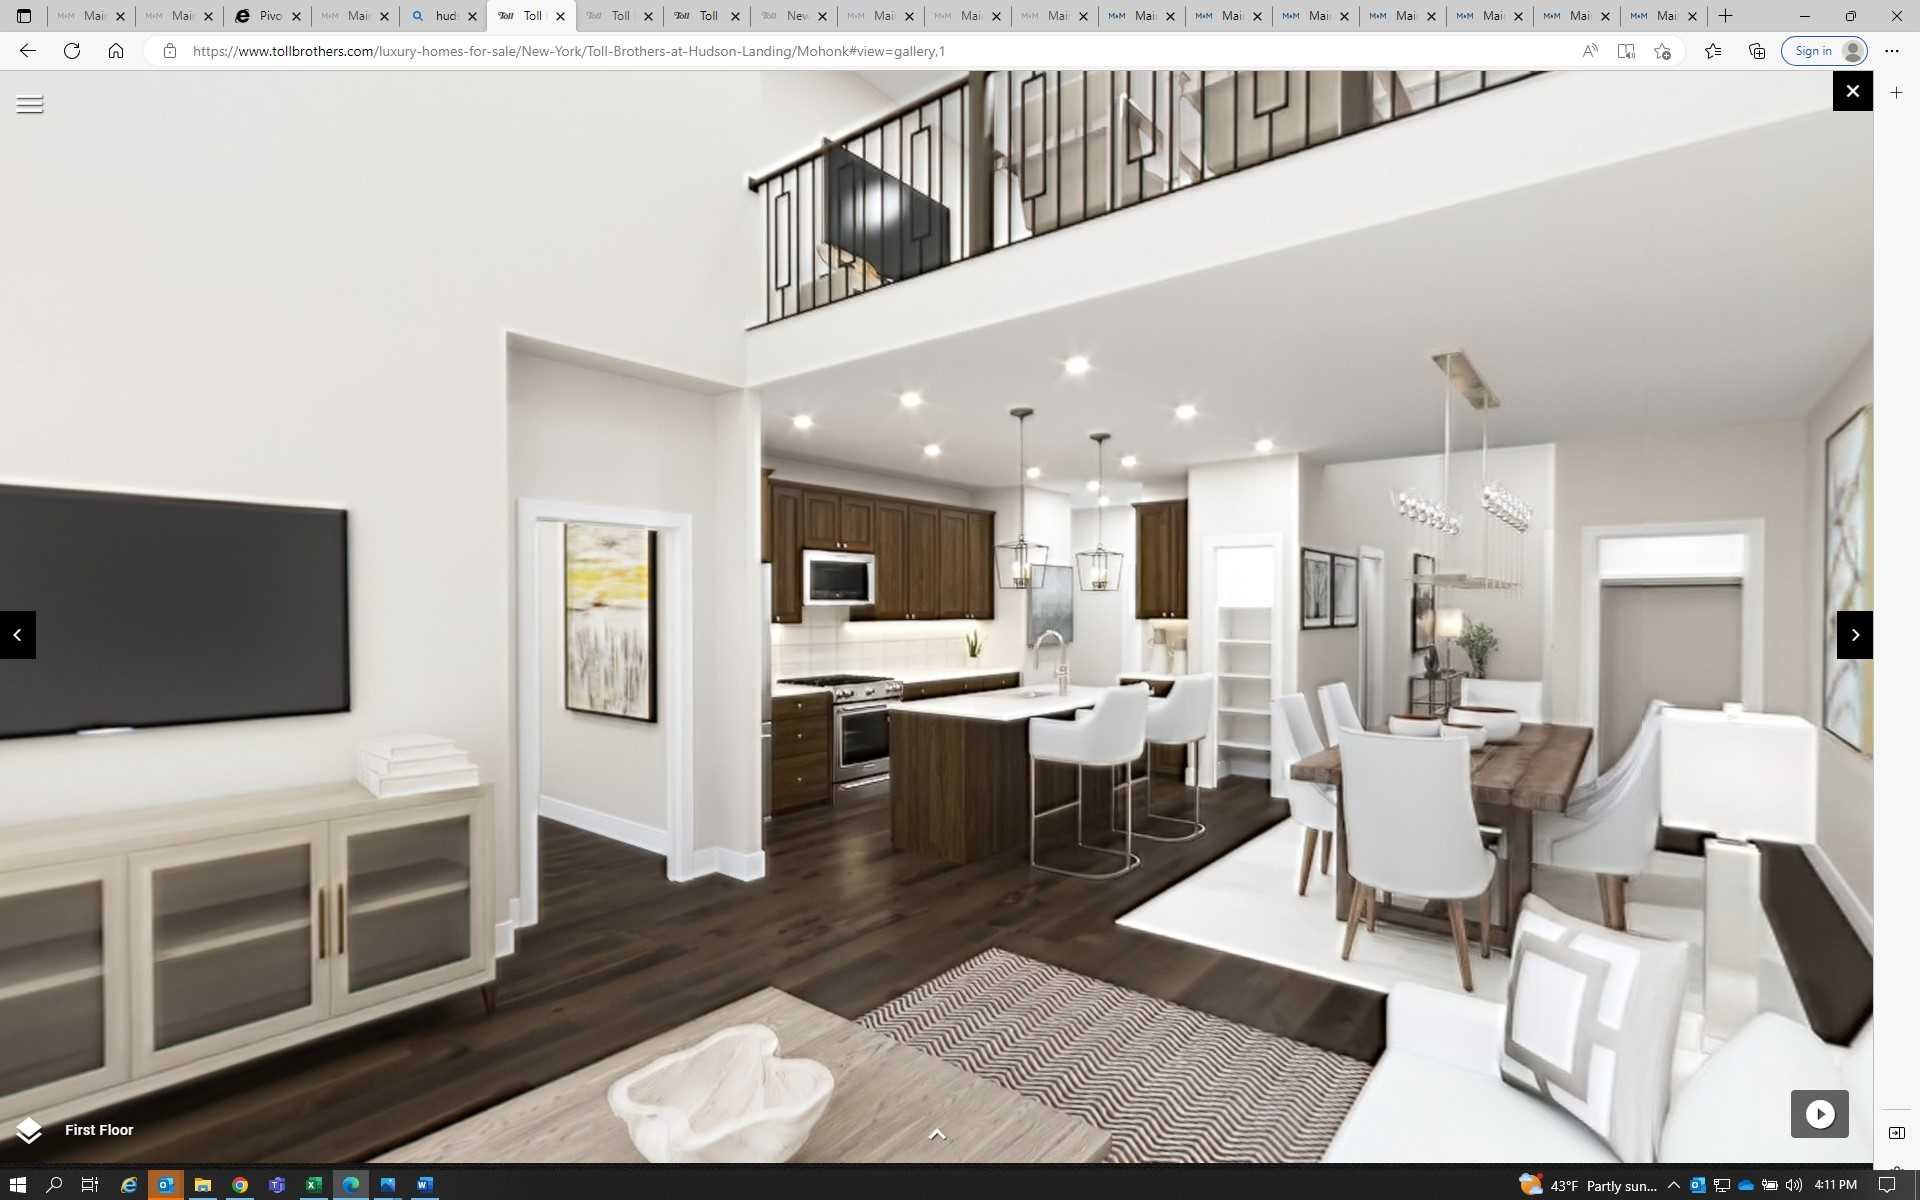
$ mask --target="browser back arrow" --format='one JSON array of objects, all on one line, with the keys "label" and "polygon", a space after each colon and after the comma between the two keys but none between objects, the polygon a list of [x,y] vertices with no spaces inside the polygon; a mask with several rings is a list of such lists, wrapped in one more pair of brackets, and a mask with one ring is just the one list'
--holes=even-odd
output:
[{"label": "browser back arrow", "polygon": [[36,52],[30,44],[22,44],[19,51],[23,58],[28,57]]}]

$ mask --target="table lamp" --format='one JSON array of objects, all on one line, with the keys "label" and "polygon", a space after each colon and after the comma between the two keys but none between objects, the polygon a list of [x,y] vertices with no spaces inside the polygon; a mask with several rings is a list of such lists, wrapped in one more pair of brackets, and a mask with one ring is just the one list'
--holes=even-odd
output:
[{"label": "table lamp", "polygon": [[1435,637],[1447,640],[1446,664],[1447,670],[1451,671],[1451,656],[1452,642],[1462,634],[1465,620],[1463,610],[1456,608],[1442,608],[1435,611]]}]

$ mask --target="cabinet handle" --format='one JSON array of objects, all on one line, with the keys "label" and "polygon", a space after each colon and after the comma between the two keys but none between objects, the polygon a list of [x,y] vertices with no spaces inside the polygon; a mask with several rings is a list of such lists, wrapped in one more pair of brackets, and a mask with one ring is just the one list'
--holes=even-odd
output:
[{"label": "cabinet handle", "polygon": [[347,904],[345,882],[337,884],[338,931],[337,954],[344,957],[348,950],[348,939],[347,935],[348,923]]},{"label": "cabinet handle", "polygon": [[324,961],[328,956],[328,916],[327,893],[324,885],[316,889],[318,919],[317,923],[318,937],[318,958]]}]

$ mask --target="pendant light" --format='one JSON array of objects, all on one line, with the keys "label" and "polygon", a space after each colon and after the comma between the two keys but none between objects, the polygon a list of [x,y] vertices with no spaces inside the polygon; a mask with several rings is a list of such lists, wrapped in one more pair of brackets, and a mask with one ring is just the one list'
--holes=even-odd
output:
[{"label": "pendant light", "polygon": [[1120,589],[1124,555],[1104,548],[1104,510],[1107,500],[1104,488],[1104,444],[1111,437],[1106,431],[1089,435],[1097,447],[1097,532],[1096,547],[1090,551],[1082,551],[1075,554],[1079,590],[1094,592],[1114,592]]},{"label": "pendant light", "polygon": [[1019,424],[1019,461],[1016,479],[1019,489],[1019,534],[1014,541],[1000,544],[995,547],[997,585],[1003,589],[1028,590],[1044,586],[1048,550],[1046,546],[1028,542],[1025,536],[1026,465],[1024,459],[1024,422],[1034,411],[1027,407],[1015,407],[1009,411]]},{"label": "pendant light", "polygon": [[[1411,582],[1458,590],[1517,590],[1524,585],[1525,538],[1533,522],[1533,511],[1526,502],[1489,476],[1488,412],[1501,406],[1500,398],[1493,393],[1463,352],[1454,351],[1432,356],[1445,377],[1440,493],[1438,501],[1409,492],[1394,492],[1393,497],[1397,512],[1422,528],[1422,550],[1433,554],[1437,565],[1432,572],[1415,575]],[[1456,547],[1465,522],[1460,514],[1450,509],[1451,404],[1456,394],[1479,414],[1482,434],[1480,506],[1482,510],[1479,571],[1473,572],[1447,562],[1447,548]]]}]

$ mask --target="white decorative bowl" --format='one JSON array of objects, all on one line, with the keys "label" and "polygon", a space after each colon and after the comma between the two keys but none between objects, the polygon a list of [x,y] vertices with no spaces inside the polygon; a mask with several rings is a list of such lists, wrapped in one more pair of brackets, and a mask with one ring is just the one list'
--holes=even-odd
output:
[{"label": "white decorative bowl", "polygon": [[1472,750],[1478,750],[1488,742],[1488,730],[1483,726],[1446,723],[1440,731],[1440,736],[1462,738],[1468,741]]},{"label": "white decorative bowl", "polygon": [[1388,719],[1388,733],[1400,736],[1431,737],[1439,736],[1442,722],[1438,716],[1424,716],[1412,714],[1393,714]]},{"label": "white decorative bowl", "polygon": [[778,1036],[764,1025],[747,1025],[721,1030],[693,1047],[664,1057],[612,1083],[606,1096],[612,1109],[627,1125],[636,1149],[651,1163],[777,1163],[787,1161],[801,1148],[828,1103],[835,1082],[830,1071],[817,1061],[777,1057]]},{"label": "white decorative bowl", "polygon": [[1522,722],[1515,710],[1486,706],[1456,706],[1449,710],[1447,721],[1452,724],[1485,727],[1487,740],[1491,743],[1511,742],[1517,738]]}]

